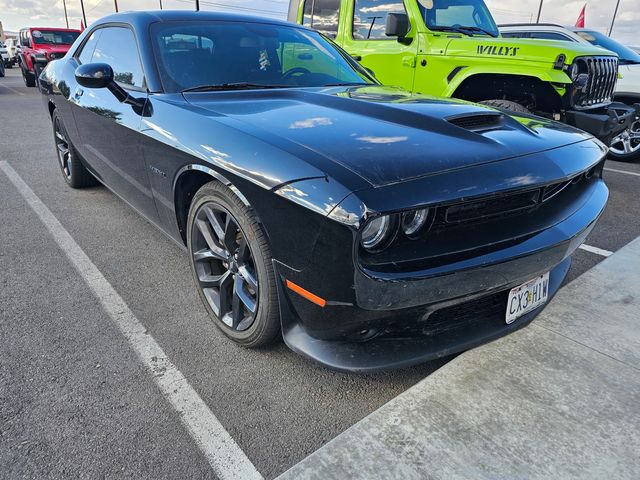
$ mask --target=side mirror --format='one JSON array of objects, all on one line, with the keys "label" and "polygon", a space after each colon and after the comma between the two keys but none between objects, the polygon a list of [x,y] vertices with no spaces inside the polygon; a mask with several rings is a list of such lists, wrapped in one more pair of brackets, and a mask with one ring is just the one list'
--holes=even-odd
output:
[{"label": "side mirror", "polygon": [[407,15],[403,13],[389,13],[386,18],[385,31],[385,35],[389,37],[397,37],[399,41],[402,41],[406,36],[410,29],[410,25],[409,20]]},{"label": "side mirror", "polygon": [[112,68],[108,64],[100,63],[93,63],[81,65],[75,70],[75,78],[79,85],[86,88],[108,88],[114,81],[114,76]]},{"label": "side mirror", "polygon": [[102,63],[93,63],[89,64],[81,65],[75,69],[75,76],[76,80],[80,86],[93,89],[106,88],[114,95],[119,102],[131,105],[138,114],[145,116],[149,113],[146,107],[147,103],[144,98],[136,98],[132,96],[114,80],[114,74],[112,69],[108,64]]}]

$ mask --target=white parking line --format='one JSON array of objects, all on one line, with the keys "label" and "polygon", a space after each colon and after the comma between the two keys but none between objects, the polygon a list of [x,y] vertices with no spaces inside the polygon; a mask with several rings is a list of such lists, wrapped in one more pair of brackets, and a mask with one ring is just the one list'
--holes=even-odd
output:
[{"label": "white parking line", "polygon": [[182,374],[170,361],[161,348],[136,317],[124,301],[53,214],[6,161],[0,161],[0,167],[31,208],[38,216],[58,245],[100,302],[106,312],[118,327],[149,372],[162,393],[179,415],[182,422],[208,460],[216,475],[222,479],[262,479],[261,475]]},{"label": "white parking line", "polygon": [[610,257],[613,253],[613,252],[588,245],[584,244],[582,244],[579,248],[586,251],[605,257]]},{"label": "white parking line", "polygon": [[633,172],[629,171],[616,169],[610,168],[604,168],[605,171],[607,171],[624,174],[640,177],[640,173]]}]

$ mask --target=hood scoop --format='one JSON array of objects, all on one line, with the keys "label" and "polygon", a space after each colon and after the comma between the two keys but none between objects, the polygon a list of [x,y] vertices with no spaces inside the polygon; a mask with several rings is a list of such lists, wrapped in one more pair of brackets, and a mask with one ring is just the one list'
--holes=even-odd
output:
[{"label": "hood scoop", "polygon": [[482,132],[502,128],[505,123],[505,117],[502,113],[482,113],[470,115],[465,115],[449,117],[447,119],[448,122],[461,128],[474,132]]}]

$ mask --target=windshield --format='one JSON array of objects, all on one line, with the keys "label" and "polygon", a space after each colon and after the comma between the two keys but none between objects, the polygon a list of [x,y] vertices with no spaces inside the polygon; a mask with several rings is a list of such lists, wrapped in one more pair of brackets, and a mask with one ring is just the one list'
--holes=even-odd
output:
[{"label": "windshield", "polygon": [[73,44],[81,32],[70,31],[48,30],[34,30],[31,32],[34,44],[63,45],[69,45]]},{"label": "windshield", "polygon": [[454,29],[459,28],[471,27],[480,31],[469,32],[475,34],[489,34],[493,36],[497,36],[499,32],[491,14],[485,4],[483,0],[417,0],[421,13],[427,27],[431,30],[439,30],[450,28]]},{"label": "windshield", "polygon": [[636,64],[640,63],[640,55],[632,50],[609,37],[597,31],[577,31],[576,34],[594,45],[599,46],[615,53],[618,55],[622,64],[630,64],[628,63]]},{"label": "windshield", "polygon": [[224,22],[165,22],[153,24],[151,30],[156,58],[165,91],[174,93],[199,87],[219,87],[216,89],[307,87],[350,84],[374,84],[368,73],[345,53],[319,33],[295,27],[256,23]]}]

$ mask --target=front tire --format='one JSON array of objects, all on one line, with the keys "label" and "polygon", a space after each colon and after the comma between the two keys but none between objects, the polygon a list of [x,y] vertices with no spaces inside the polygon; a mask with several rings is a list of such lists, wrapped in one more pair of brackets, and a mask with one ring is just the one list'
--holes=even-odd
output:
[{"label": "front tire", "polygon": [[56,151],[60,168],[66,183],[73,188],[83,188],[97,185],[98,181],[92,175],[81,162],[75,149],[70,141],[61,117],[55,109],[52,116],[52,121]]},{"label": "front tire", "polygon": [[210,182],[202,187],[194,196],[190,209],[187,224],[187,241],[191,268],[201,300],[217,327],[231,340],[246,347],[259,347],[273,342],[280,332],[280,326],[276,282],[270,250],[264,232],[256,215],[226,186],[218,182]]},{"label": "front tire", "polygon": [[529,114],[533,113],[529,109],[515,102],[507,100],[498,99],[488,100],[482,101],[479,103],[490,107],[515,113],[520,113]]},{"label": "front tire", "polygon": [[640,160],[640,120],[638,120],[626,131],[614,138],[611,143],[609,153],[609,158],[613,160],[624,162],[635,162]]},{"label": "front tire", "polygon": [[35,75],[30,72],[26,70],[25,62],[21,62],[21,69],[22,75],[24,82],[27,87],[34,87],[35,85]]}]

